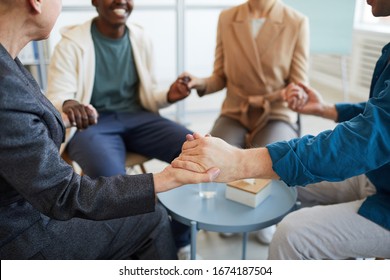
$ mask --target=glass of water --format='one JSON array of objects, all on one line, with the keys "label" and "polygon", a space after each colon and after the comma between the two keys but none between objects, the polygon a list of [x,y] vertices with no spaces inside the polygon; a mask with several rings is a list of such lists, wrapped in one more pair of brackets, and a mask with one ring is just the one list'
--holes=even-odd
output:
[{"label": "glass of water", "polygon": [[211,183],[200,183],[198,184],[199,188],[199,196],[203,198],[208,199],[215,197],[215,196],[217,192],[217,186],[215,183],[209,182]]}]

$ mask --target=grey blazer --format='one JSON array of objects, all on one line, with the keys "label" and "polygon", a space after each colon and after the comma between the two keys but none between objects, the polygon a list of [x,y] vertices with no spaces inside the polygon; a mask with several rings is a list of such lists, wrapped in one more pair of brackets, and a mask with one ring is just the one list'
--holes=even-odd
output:
[{"label": "grey blazer", "polygon": [[75,217],[91,220],[103,220],[112,219],[155,211],[155,198],[152,174],[129,176],[118,176],[93,180],[86,176],[80,176],[73,171],[72,167],[64,162],[59,153],[59,148],[64,138],[65,130],[59,113],[45,97],[42,93],[38,85],[30,74],[23,66],[18,59],[14,60],[0,43],[0,259],[26,259],[32,256],[50,243],[50,233],[47,226],[51,219],[62,220],[69,220]]}]

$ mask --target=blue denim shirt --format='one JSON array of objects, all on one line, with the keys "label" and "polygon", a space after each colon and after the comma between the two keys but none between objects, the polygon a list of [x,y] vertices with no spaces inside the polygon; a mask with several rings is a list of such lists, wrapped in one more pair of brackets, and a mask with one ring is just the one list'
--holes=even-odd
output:
[{"label": "blue denim shirt", "polygon": [[369,98],[367,102],[355,104],[340,103],[336,104],[339,124],[332,130],[327,130],[315,136],[309,135],[288,141],[274,143],[267,146],[273,163],[273,169],[287,184],[292,186],[299,185],[303,186],[322,181],[340,181],[357,175],[366,174],[377,190],[376,194],[366,199],[359,210],[359,214],[390,230],[390,68],[388,64],[390,53],[390,42],[382,49],[382,54],[377,63],[373,75]]}]

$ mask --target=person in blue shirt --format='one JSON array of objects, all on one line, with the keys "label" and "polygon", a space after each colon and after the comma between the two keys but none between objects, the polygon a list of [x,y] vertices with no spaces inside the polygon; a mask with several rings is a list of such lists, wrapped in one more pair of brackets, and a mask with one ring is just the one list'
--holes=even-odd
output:
[{"label": "person in blue shirt", "polygon": [[[290,86],[286,97],[292,108],[301,113],[312,114],[337,121],[338,125],[332,130],[323,131],[316,136],[308,135],[288,141],[278,142],[260,148],[241,150],[228,144],[219,138],[203,137],[198,134],[188,135],[181,154],[171,165],[199,172],[203,172],[217,166],[221,172],[215,181],[226,182],[244,178],[265,178],[280,179],[290,186],[306,186],[298,188],[298,198],[302,204],[302,208],[286,216],[279,225],[269,248],[269,259],[338,259],[379,257],[390,258],[390,65],[390,42],[383,49],[374,71],[368,101],[356,104],[326,104],[315,90],[302,84]],[[390,15],[390,2],[385,0],[367,1],[372,7],[372,14],[377,17]],[[293,106],[294,93],[299,87],[303,88],[308,95],[308,102],[303,106]]]}]

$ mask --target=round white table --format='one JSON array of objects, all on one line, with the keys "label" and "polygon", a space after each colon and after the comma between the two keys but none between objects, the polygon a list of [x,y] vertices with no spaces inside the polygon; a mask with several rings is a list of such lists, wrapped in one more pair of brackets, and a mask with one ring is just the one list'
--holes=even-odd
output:
[{"label": "round white table", "polygon": [[247,233],[253,231],[259,230],[277,223],[287,214],[295,208],[297,197],[297,193],[295,188],[289,187],[281,181],[273,180],[270,184],[271,192],[270,196],[255,208],[250,207],[227,199],[225,197],[225,192],[226,184],[222,183],[210,183],[217,184],[217,193],[215,197],[207,199],[199,197],[198,184],[186,185],[164,193],[159,193],[158,197],[160,201],[165,207],[172,218],[191,227],[191,259],[195,259],[196,253],[196,238],[198,230],[203,229],[203,230],[219,232],[243,233],[243,242],[242,259],[245,259],[246,253]]}]

